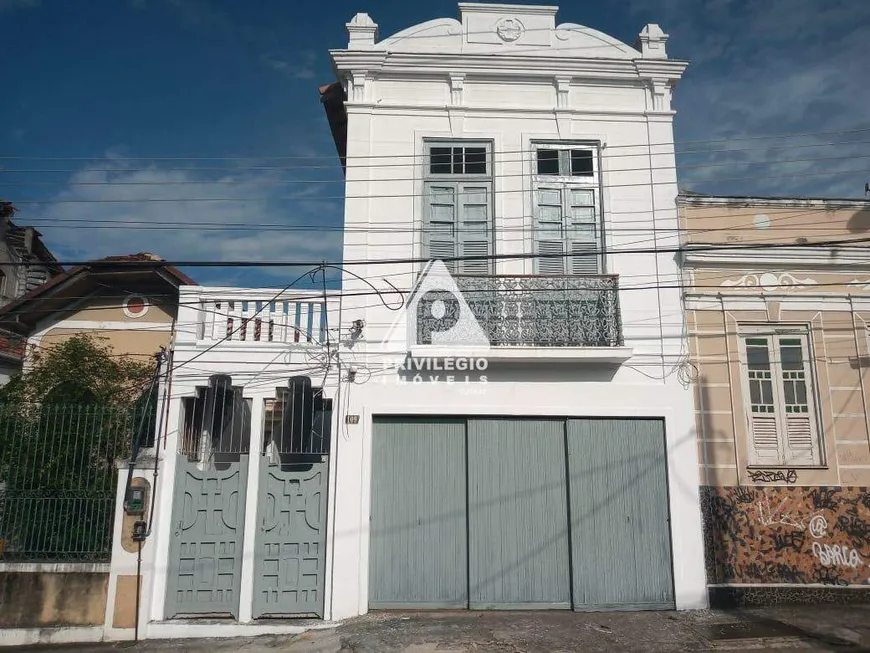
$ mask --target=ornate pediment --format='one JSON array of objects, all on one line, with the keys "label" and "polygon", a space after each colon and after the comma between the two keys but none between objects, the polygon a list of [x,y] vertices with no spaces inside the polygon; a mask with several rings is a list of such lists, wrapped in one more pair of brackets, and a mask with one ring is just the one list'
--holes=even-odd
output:
[{"label": "ornate pediment", "polygon": [[460,20],[445,18],[432,20],[409,27],[381,41],[377,41],[377,26],[367,14],[359,14],[347,25],[351,36],[348,48],[397,53],[500,54],[599,59],[615,59],[666,58],[664,44],[668,37],[656,25],[647,25],[638,37],[638,50],[602,32],[574,23],[555,24],[557,7],[548,6],[460,3]]}]

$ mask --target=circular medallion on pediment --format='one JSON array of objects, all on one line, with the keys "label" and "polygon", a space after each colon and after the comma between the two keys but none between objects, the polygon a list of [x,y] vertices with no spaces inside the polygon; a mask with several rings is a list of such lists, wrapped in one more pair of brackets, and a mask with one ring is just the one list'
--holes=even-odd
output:
[{"label": "circular medallion on pediment", "polygon": [[524,31],[524,27],[520,21],[514,18],[502,18],[496,25],[496,33],[504,42],[513,42],[519,39],[522,35]]}]

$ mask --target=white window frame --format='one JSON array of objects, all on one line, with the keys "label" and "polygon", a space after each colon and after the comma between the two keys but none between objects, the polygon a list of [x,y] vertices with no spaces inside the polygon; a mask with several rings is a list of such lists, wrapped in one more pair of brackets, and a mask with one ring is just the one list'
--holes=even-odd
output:
[{"label": "white window frame", "polygon": [[[540,191],[554,190],[560,193],[562,210],[561,235],[563,259],[560,263],[551,258],[535,258],[535,272],[542,275],[567,276],[577,274],[600,275],[605,274],[605,261],[604,252],[605,244],[601,196],[600,143],[584,141],[533,141],[531,145],[532,155],[532,190],[533,202],[532,230],[535,254],[550,253],[542,247],[542,236],[545,232],[540,223],[541,210]],[[591,206],[587,204],[572,204],[569,193],[574,190],[592,193],[592,214],[594,221],[594,244],[589,242],[595,249],[594,265],[585,265],[590,257],[575,258],[568,255],[574,243],[580,248],[584,245],[583,239],[572,238],[569,223],[572,206]],[[570,175],[571,150],[586,150],[592,152],[592,175]],[[558,175],[538,174],[538,150],[555,150],[559,152],[560,170]]]},{"label": "white window frame", "polygon": [[[435,246],[436,253],[433,257],[433,236],[436,232],[432,226],[434,214],[433,207],[439,204],[435,200],[435,189],[453,189],[453,224],[452,255],[457,257],[468,255],[482,255],[491,256],[495,254],[494,219],[494,179],[493,140],[479,139],[425,138],[423,142],[422,173],[423,185],[422,218],[422,258],[449,258],[451,253],[445,239],[440,248]],[[432,173],[431,168],[431,150],[440,147],[472,147],[485,149],[485,173]],[[469,206],[484,204],[478,201],[470,201],[471,197],[478,200],[482,197],[485,192],[486,218],[485,233],[464,230],[462,225],[473,221],[463,219],[461,208],[466,199]],[[492,274],[494,267],[494,259],[463,261],[445,261],[445,266],[453,273],[487,275]]]},{"label": "white window frame", "polygon": [[[825,467],[825,449],[818,411],[818,389],[812,357],[813,345],[809,328],[805,326],[773,325],[741,325],[738,331],[740,376],[745,422],[748,467]],[[751,396],[751,381],[748,363],[747,340],[766,339],[771,373],[772,403],[773,412],[754,412]],[[782,369],[780,344],[783,339],[800,339],[803,364],[803,381],[806,386],[806,410],[798,413],[789,412],[784,395],[785,375],[793,373]],[[788,430],[790,426],[795,430],[791,438]],[[802,423],[801,416],[805,416],[806,422]],[[796,402],[793,407],[801,405]]]}]

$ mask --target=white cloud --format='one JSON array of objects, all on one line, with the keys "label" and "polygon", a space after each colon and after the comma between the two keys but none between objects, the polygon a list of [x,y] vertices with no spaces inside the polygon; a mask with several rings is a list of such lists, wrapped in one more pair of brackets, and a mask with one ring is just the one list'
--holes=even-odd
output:
[{"label": "white cloud", "polygon": [[[870,3],[847,0],[711,0],[702,4],[689,0],[662,0],[654,6],[646,0],[629,0],[629,10],[644,21],[659,22],[671,37],[668,46],[669,55],[689,59],[692,63],[677,90],[675,126],[677,141],[723,139],[870,128],[870,87],[865,80],[870,58],[865,36],[870,22]],[[783,195],[863,196],[867,159],[854,158],[867,153],[868,133],[795,138],[773,141],[739,141],[682,147],[693,150],[706,149],[708,154],[680,156],[680,184],[706,192]],[[783,148],[779,146],[834,142],[853,142],[819,148]],[[734,165],[706,168],[689,167],[708,162]],[[784,162],[818,156],[818,162]],[[748,149],[742,156],[722,150]],[[729,182],[729,177],[751,177]],[[762,160],[767,165],[748,165]],[[804,176],[786,177],[790,172]]]},{"label": "white cloud", "polygon": [[[342,183],[275,183],[292,179],[285,171],[241,169],[215,173],[153,165],[149,166],[114,156],[83,168],[69,177],[66,187],[44,204],[28,206],[21,216],[23,221],[33,218],[50,248],[61,258],[81,260],[150,250],[167,260],[334,261],[340,258],[341,232],[337,229],[312,231],[268,230],[255,225],[308,226],[337,226],[341,219],[341,201],[316,199],[342,195]],[[265,267],[258,272],[203,269],[196,270],[197,280],[235,279],[237,283],[246,283],[244,278],[287,277],[287,269]],[[86,222],[61,224],[57,220],[121,221],[111,228],[89,229]],[[168,229],[141,229],[156,223],[170,223]],[[234,225],[252,225],[244,228],[230,228]],[[308,180],[313,174],[302,172]],[[205,201],[180,201],[189,198]]]},{"label": "white cloud", "polygon": [[315,76],[314,65],[316,61],[316,54],[311,51],[302,51],[295,60],[291,61],[286,60],[270,55],[265,54],[260,56],[260,62],[266,66],[276,71],[284,73],[298,79],[313,79]]}]

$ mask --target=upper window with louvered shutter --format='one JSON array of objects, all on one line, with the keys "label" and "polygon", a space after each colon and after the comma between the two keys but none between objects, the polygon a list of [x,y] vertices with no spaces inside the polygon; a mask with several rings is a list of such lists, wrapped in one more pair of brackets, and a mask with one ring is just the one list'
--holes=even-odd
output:
[{"label": "upper window with louvered shutter", "polygon": [[748,333],[743,336],[745,397],[750,465],[819,465],[822,461],[822,447],[816,423],[814,408],[808,338],[806,334],[787,330]]},{"label": "upper window with louvered shutter", "polygon": [[488,274],[492,271],[493,237],[492,196],[492,148],[489,142],[463,141],[428,141],[425,145],[424,186],[423,255],[428,258],[442,260],[451,272],[469,274]]},{"label": "upper window with louvered shutter", "polygon": [[534,226],[537,273],[545,275],[568,275],[601,274],[603,267],[602,240],[598,194],[597,146],[562,143],[538,143],[534,146]]}]

